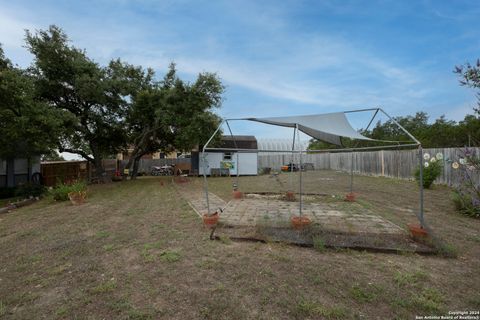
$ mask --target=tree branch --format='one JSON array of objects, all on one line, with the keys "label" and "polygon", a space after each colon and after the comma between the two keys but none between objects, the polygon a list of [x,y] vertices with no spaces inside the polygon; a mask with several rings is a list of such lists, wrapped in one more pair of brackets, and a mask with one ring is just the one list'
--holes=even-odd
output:
[{"label": "tree branch", "polygon": [[81,155],[82,157],[91,162],[94,163],[94,159],[91,157],[85,152],[81,150],[74,149],[68,148],[59,147],[59,151],[62,152],[67,152]]}]

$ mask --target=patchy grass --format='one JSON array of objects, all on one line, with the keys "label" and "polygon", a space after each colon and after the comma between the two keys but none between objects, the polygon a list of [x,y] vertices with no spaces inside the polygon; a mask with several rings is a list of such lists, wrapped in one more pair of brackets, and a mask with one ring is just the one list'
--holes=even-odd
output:
[{"label": "patchy grass", "polygon": [[1,301],[0,302],[0,316],[5,316],[7,311],[5,304]]},{"label": "patchy grass", "polygon": [[443,295],[436,289],[432,288],[425,288],[419,293],[412,296],[411,302],[413,306],[425,312],[441,312],[444,308],[443,304],[444,300]]},{"label": "patchy grass", "polygon": [[116,282],[112,277],[112,279],[105,281],[98,285],[93,288],[92,288],[91,292],[95,294],[99,294],[106,293],[113,291],[114,291],[117,286]]},{"label": "patchy grass", "polygon": [[[125,182],[91,186],[87,203],[79,206],[45,200],[0,216],[0,318],[13,319],[55,318],[62,319],[364,319],[410,319],[419,314],[439,314],[447,310],[475,310],[480,308],[479,286],[480,252],[479,240],[480,220],[458,215],[449,200],[449,189],[439,186],[432,190],[425,190],[426,219],[439,236],[455,248],[457,259],[411,254],[390,254],[363,252],[352,250],[324,250],[320,240],[315,249],[272,243],[235,242],[227,238],[211,241],[199,218],[180,198],[166,177],[148,178]],[[359,201],[352,214],[367,207],[402,226],[412,212],[397,209],[414,210],[417,196],[415,183],[368,177],[355,177],[355,186],[359,191]],[[348,206],[342,198],[348,190],[348,175],[325,173],[324,177],[335,180],[318,180],[316,184],[309,180],[313,175],[305,176],[307,191],[315,186],[338,197],[319,196],[319,201],[329,201],[340,208]],[[231,180],[227,178],[212,178],[211,183],[213,191],[229,199],[231,195]],[[241,178],[240,186],[245,189],[250,181],[255,188],[273,188],[273,180],[266,176]],[[201,185],[201,179],[192,179],[192,185]]]},{"label": "patchy grass", "polygon": [[350,289],[350,294],[353,299],[358,302],[363,303],[368,303],[373,301],[377,298],[378,290],[375,286],[371,285],[363,286],[358,284],[354,284]]},{"label": "patchy grass", "polygon": [[426,272],[424,271],[404,272],[406,273],[399,272],[397,271],[394,276],[394,280],[396,284],[402,287],[409,286],[417,286],[422,280],[426,280],[428,276]]},{"label": "patchy grass", "polygon": [[348,313],[344,307],[334,306],[325,306],[319,303],[313,301],[303,300],[296,305],[295,313],[301,316],[316,317],[323,317],[327,319],[344,319]]},{"label": "patchy grass", "polygon": [[315,237],[313,240],[313,246],[317,251],[321,252],[325,251],[325,242],[323,238],[319,237]]},{"label": "patchy grass", "polygon": [[175,251],[166,250],[160,253],[160,260],[166,262],[176,262],[180,260],[181,259],[181,255],[179,252]]}]

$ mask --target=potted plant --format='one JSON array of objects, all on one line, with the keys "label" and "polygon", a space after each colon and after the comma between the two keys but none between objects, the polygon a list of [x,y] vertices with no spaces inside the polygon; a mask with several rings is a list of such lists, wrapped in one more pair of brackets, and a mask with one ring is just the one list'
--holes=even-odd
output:
[{"label": "potted plant", "polygon": [[412,237],[416,240],[423,241],[428,237],[428,233],[427,230],[420,225],[416,224],[408,224],[408,227]]},{"label": "potted plant", "polygon": [[238,190],[234,190],[232,194],[234,199],[242,199],[243,197],[243,192],[242,192]]},{"label": "potted plant", "polygon": [[356,193],[350,192],[346,194],[345,201],[351,202],[355,202],[356,195],[354,194]]},{"label": "potted plant", "polygon": [[295,192],[291,191],[287,191],[285,195],[285,199],[288,201],[295,201]]},{"label": "potted plant", "polygon": [[70,200],[73,205],[79,205],[84,203],[87,195],[86,188],[86,184],[83,182],[75,182],[75,183],[69,186],[69,191],[68,196]]},{"label": "potted plant", "polygon": [[292,216],[291,219],[291,223],[294,229],[300,230],[307,226],[311,223],[311,221],[308,217],[304,216]]},{"label": "potted plant", "polygon": [[219,215],[217,211],[209,215],[208,213],[207,213],[203,215],[203,221],[204,225],[208,228],[212,228],[216,227],[217,224],[219,219]]}]

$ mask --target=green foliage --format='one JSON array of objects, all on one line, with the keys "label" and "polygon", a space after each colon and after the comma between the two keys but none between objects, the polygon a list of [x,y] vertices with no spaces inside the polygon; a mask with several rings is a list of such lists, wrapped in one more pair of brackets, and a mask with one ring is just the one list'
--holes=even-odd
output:
[{"label": "green foliage", "polygon": [[7,308],[5,304],[1,301],[0,302],[0,316],[5,316],[7,312]]},{"label": "green foliage", "polygon": [[412,305],[421,310],[427,312],[440,312],[443,307],[444,296],[436,289],[432,288],[426,288],[418,294],[413,296],[411,300]]},{"label": "green foliage", "polygon": [[[480,59],[477,59],[476,64],[471,66],[470,62],[463,66],[456,66],[454,72],[460,76],[460,85],[475,89],[480,90]],[[479,107],[480,105],[480,92],[478,92],[477,96],[478,102]],[[475,110],[478,114],[480,110],[477,108]]]},{"label": "green foliage", "polygon": [[344,319],[347,314],[345,308],[337,306],[328,307],[313,301],[307,300],[301,300],[296,306],[296,313],[302,316],[310,316],[319,317],[327,319]]},{"label": "green foliage", "polygon": [[220,123],[220,118],[211,110],[221,106],[221,95],[224,89],[216,74],[204,73],[200,74],[194,83],[186,83],[179,78],[174,64],[171,64],[168,72],[162,81],[151,86],[146,90],[141,91],[133,100],[133,104],[127,116],[127,121],[129,128],[129,143],[134,147],[127,168],[133,166],[133,176],[136,172],[135,163],[145,154],[155,152],[159,150],[167,151],[178,150],[190,150],[194,147],[206,141]]},{"label": "green foliage", "polygon": [[325,250],[325,242],[323,238],[319,237],[314,237],[313,240],[313,245],[315,249],[316,250],[320,252],[326,251]]},{"label": "green foliage", "polygon": [[455,190],[452,194],[452,201],[454,202],[456,209],[461,213],[473,217],[480,218],[480,206],[469,193],[462,193],[458,190]]},{"label": "green foliage", "polygon": [[106,281],[91,289],[91,292],[95,294],[101,294],[111,292],[115,290],[117,286],[117,285],[116,281],[113,278],[108,281]]},{"label": "green foliage", "polygon": [[475,149],[466,148],[460,152],[462,152],[463,161],[459,161],[459,169],[461,179],[459,185],[457,185],[453,194],[452,199],[458,211],[463,214],[474,217],[480,217],[480,188],[476,182],[475,176],[476,178],[480,172],[480,155],[478,155]]},{"label": "green foliage", "polygon": [[98,174],[102,174],[101,158],[116,153],[126,145],[125,117],[133,97],[152,80],[153,71],[147,70],[124,63],[119,60],[113,60],[106,66],[101,66],[88,57],[85,51],[70,45],[67,35],[59,28],[51,25],[48,30],[40,30],[34,33],[27,31],[26,46],[34,57],[34,64],[30,71],[36,80],[36,92],[37,98],[49,104],[53,110],[62,112],[67,115],[63,123],[64,131],[61,136],[59,148],[61,152],[66,151],[78,154],[93,163],[96,167]]},{"label": "green foliage", "polygon": [[165,262],[176,262],[180,260],[181,259],[181,255],[179,252],[171,250],[166,250],[160,253],[160,259]]},{"label": "green foliage", "polygon": [[36,197],[41,196],[45,191],[45,187],[41,185],[37,184],[29,183],[24,183],[26,184],[19,185],[15,190],[15,196],[24,197],[31,197],[29,196]]},{"label": "green foliage", "polygon": [[373,301],[377,296],[378,295],[367,287],[363,287],[357,284],[356,284],[351,287],[350,291],[350,295],[356,300],[363,303]]},{"label": "green foliage", "polygon": [[397,271],[394,275],[394,281],[397,285],[401,287],[412,286],[416,286],[421,282],[427,279],[427,274],[423,271],[418,270],[420,271],[402,273]]},{"label": "green foliage", "polygon": [[[428,189],[429,188],[430,188],[434,181],[440,176],[442,172],[443,165],[440,161],[436,161],[434,162],[428,162],[428,166],[423,165],[423,187]],[[417,167],[414,173],[415,179],[416,179],[418,183],[420,179],[420,167]]]},{"label": "green foliage", "polygon": [[0,47],[0,147],[0,158],[14,158],[35,156],[47,152],[57,144],[59,132],[62,130],[62,120],[64,116],[63,112],[52,108],[44,102],[38,101],[35,97],[36,85],[33,77],[24,70],[12,65],[10,61],[4,56],[2,48]]},{"label": "green foliage", "polygon": [[59,201],[65,201],[69,200],[68,194],[71,192],[78,192],[85,191],[87,186],[85,182],[83,181],[78,181],[72,184],[60,184],[51,190],[50,189],[50,194],[54,200]]}]

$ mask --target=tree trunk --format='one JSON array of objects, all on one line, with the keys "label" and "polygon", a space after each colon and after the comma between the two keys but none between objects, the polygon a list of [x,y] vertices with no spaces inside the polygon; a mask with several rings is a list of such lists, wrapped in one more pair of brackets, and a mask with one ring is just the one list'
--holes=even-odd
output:
[{"label": "tree trunk", "polygon": [[93,163],[95,167],[96,178],[98,179],[98,182],[103,183],[109,182],[109,180],[106,174],[105,170],[103,166],[103,160],[99,153],[97,148],[93,145],[91,145],[92,152],[93,158]]},{"label": "tree trunk", "polygon": [[140,155],[135,157],[133,164],[133,169],[132,171],[131,180],[135,180],[138,174],[139,162],[143,154]]},{"label": "tree trunk", "polygon": [[[130,176],[130,169],[132,166],[134,159],[133,157],[130,157],[126,165],[125,165],[124,169],[128,169],[129,170],[129,174]],[[126,180],[128,177],[128,175],[123,174],[125,175],[123,175],[123,180]]]}]

